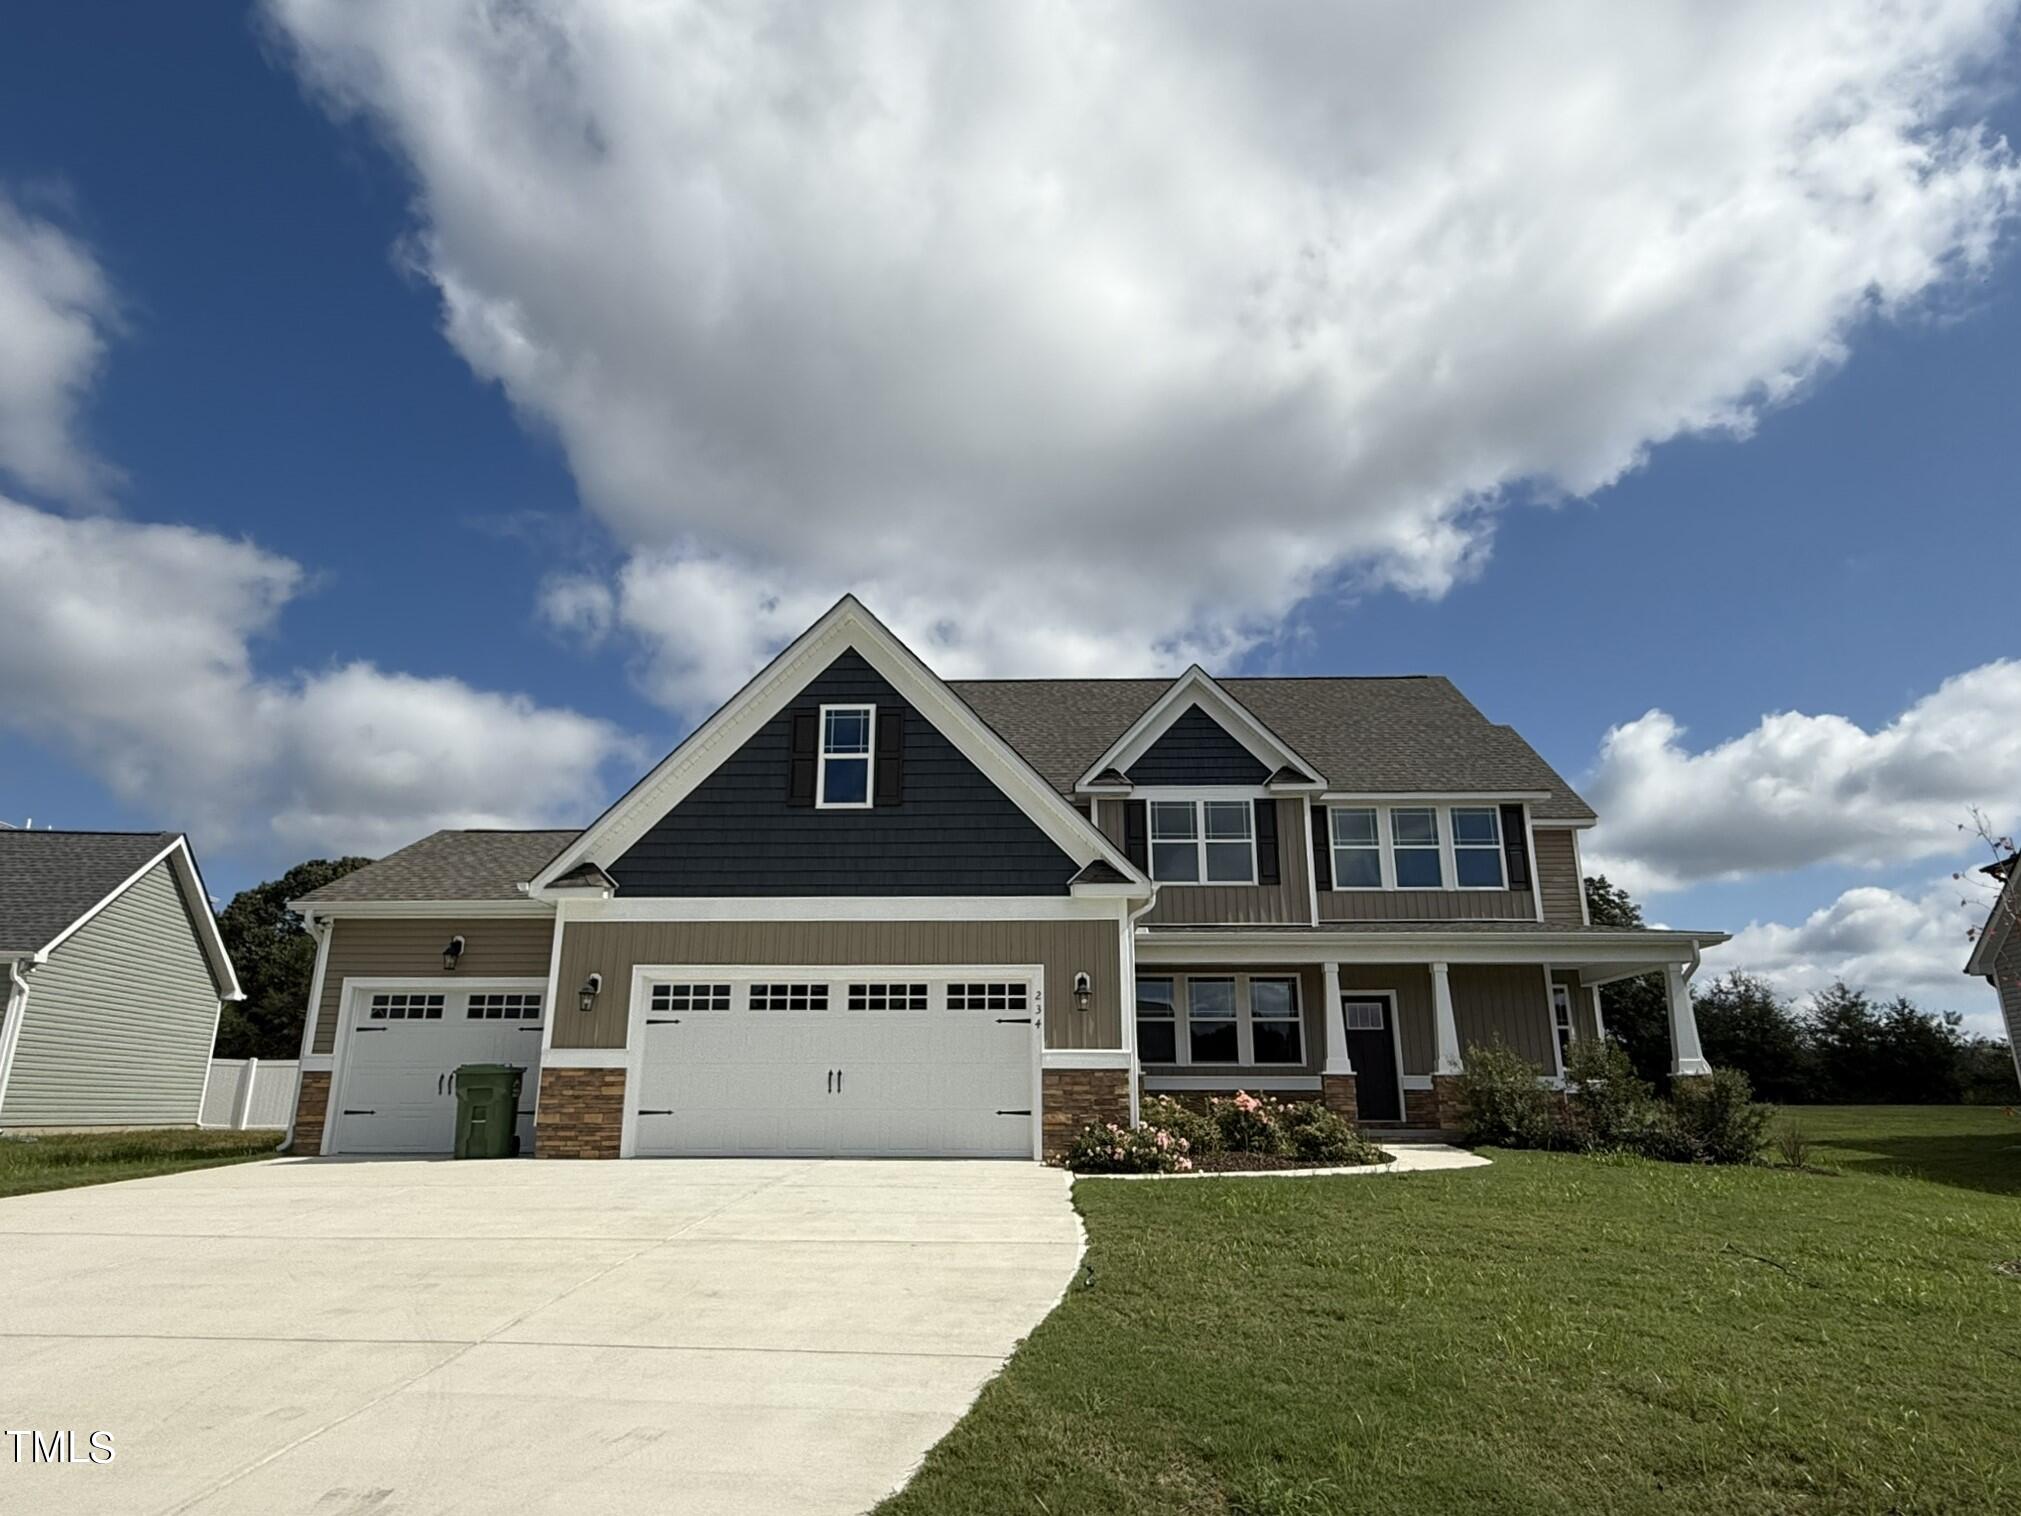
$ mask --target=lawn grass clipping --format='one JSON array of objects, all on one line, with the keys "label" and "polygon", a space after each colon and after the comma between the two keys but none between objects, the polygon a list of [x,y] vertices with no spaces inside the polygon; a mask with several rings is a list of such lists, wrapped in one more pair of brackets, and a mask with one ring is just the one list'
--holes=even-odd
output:
[{"label": "lawn grass clipping", "polygon": [[[1378,1179],[1076,1186],[1091,1242],[1092,1289],[1074,1288],[887,1513],[1220,1512],[1273,1516],[1344,1512],[1535,1511],[1543,1512],[1990,1511],[2021,1508],[2021,1283],[1994,1268],[2021,1253],[2021,1201],[1983,1192],[1967,1162],[1955,1182],[1844,1172],[1696,1168],[1633,1160],[1501,1151],[1490,1169]],[[1959,1136],[1945,1111],[1931,1114],[1937,1136]]]},{"label": "lawn grass clipping", "polygon": [[272,1157],[283,1133],[277,1130],[229,1131],[180,1129],[97,1133],[70,1133],[24,1137],[0,1136],[0,1197],[130,1179]]}]

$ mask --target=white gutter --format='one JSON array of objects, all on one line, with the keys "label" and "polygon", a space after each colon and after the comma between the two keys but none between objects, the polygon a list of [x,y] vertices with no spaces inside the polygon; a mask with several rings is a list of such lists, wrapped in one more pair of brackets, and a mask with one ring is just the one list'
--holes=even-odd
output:
[{"label": "white gutter", "polygon": [[0,1020],[0,1114],[4,1114],[5,1096],[28,1000],[30,987],[20,959],[11,957],[8,961],[8,993],[5,1000],[5,1018]]}]

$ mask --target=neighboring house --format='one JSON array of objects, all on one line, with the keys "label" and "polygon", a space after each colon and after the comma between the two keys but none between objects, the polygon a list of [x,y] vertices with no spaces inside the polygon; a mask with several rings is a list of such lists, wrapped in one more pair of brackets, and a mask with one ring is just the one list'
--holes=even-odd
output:
[{"label": "neighboring house", "polygon": [[1686,980],[1715,933],[1593,927],[1585,914],[1577,838],[1594,813],[1532,749],[1438,678],[1178,679],[942,681],[853,598],[843,599],[584,832],[440,832],[297,901],[320,938],[295,1132],[298,1149],[327,1152],[444,1151],[450,1144],[455,1066],[500,1058],[529,1067],[524,1130],[545,1157],[728,1153],[1032,1155],[1057,1153],[1084,1122],[1132,1119],[1140,1091],[1258,1091],[1325,1100],[1369,1123],[1448,1125],[1453,1081],[1470,1045],[1507,1044],[1555,1078],[1570,1039],[1598,1033],[1598,984],[1655,970],[1667,976],[1678,1069],[1704,1072]]},{"label": "neighboring house", "polygon": [[0,968],[6,975],[5,1015],[0,1024],[0,1129],[192,1125],[198,1123],[222,1001],[243,998],[187,842],[181,834],[0,829]]},{"label": "neighboring house", "polygon": [[2001,887],[1987,921],[1976,940],[1966,973],[1987,979],[1999,995],[2010,1050],[2016,1061],[2017,1078],[2021,1078],[2021,867],[2013,854],[1981,869],[2000,883]]}]

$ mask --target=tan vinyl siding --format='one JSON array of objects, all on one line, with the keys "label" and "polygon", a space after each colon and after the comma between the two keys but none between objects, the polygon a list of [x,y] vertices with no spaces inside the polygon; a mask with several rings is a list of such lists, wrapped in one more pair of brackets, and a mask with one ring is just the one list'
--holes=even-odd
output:
[{"label": "tan vinyl siding", "polygon": [[[1269,886],[1161,885],[1156,907],[1141,920],[1148,925],[1196,924],[1310,924],[1309,835],[1304,805],[1296,799],[1276,799],[1280,884]],[[1120,850],[1124,844],[1122,799],[1102,798],[1097,803],[1097,822],[1103,833]]]},{"label": "tan vinyl siding", "polygon": [[1321,921],[1534,920],[1536,907],[1529,890],[1498,891],[1416,890],[1325,891],[1318,896]]},{"label": "tan vinyl siding", "polygon": [[[1251,1077],[1316,1075],[1324,1065],[1325,1043],[1323,974],[1317,964],[1270,967],[1253,965],[1221,968],[1193,965],[1163,968],[1139,962],[1138,977],[1204,978],[1261,977],[1297,977],[1304,1061],[1298,1064],[1237,1065],[1223,1064],[1188,1066],[1176,1064],[1145,1064],[1148,1072],[1180,1076],[1226,1078],[1232,1088]],[[1182,1043],[1186,1033],[1183,1015],[1177,1031]]]},{"label": "tan vinyl siding", "polygon": [[[545,980],[550,969],[553,917],[445,917],[385,919],[340,918],[332,924],[322,995],[311,1045],[312,1053],[332,1053],[345,978],[460,979],[535,977]],[[458,934],[465,938],[465,951],[454,974],[444,974],[441,958],[443,947]]]},{"label": "tan vinyl siding", "polygon": [[1582,984],[1576,971],[1558,970],[1553,973],[1554,982],[1569,987],[1573,1018],[1574,1036],[1576,1040],[1593,1040],[1598,1034],[1593,1012],[1593,999],[1590,989]]},{"label": "tan vinyl siding", "polygon": [[1546,1073],[1556,1072],[1555,1035],[1543,972],[1536,965],[1489,965],[1453,964],[1448,972],[1462,1056],[1473,1046],[1505,1045],[1539,1066]]},{"label": "tan vinyl siding", "polygon": [[1342,964],[1338,972],[1343,993],[1391,992],[1395,998],[1403,1074],[1429,1075],[1435,1062],[1435,1040],[1430,970],[1424,964],[1370,965]]},{"label": "tan vinyl siding", "polygon": [[[1046,1046],[1053,1048],[1112,1048],[1120,1046],[1120,928],[1115,919],[983,922],[873,921],[570,922],[564,931],[560,975],[562,1005],[554,1015],[552,1044],[558,1048],[617,1048],[626,1045],[632,972],[637,965],[917,965],[1042,966],[1045,972]],[[586,1016],[572,1007],[573,992],[594,971],[604,982],[595,1010]],[[1083,971],[1092,981],[1092,1008],[1083,1014],[1073,1007],[1073,981]]]},{"label": "tan vinyl siding", "polygon": [[2021,924],[2010,928],[2009,937],[1995,961],[1995,972],[2010,1048],[2015,1050],[2017,1078],[2021,1078]]},{"label": "tan vinyl siding", "polygon": [[219,1012],[218,988],[196,934],[199,928],[169,863],[165,860],[152,868],[34,969],[0,1123],[12,1126],[168,1125],[197,1123]]},{"label": "tan vinyl siding", "polygon": [[1544,919],[1547,924],[1570,926],[1583,925],[1582,904],[1583,887],[1576,853],[1576,834],[1572,828],[1555,828],[1539,828],[1534,831],[1535,874],[1542,895]]}]

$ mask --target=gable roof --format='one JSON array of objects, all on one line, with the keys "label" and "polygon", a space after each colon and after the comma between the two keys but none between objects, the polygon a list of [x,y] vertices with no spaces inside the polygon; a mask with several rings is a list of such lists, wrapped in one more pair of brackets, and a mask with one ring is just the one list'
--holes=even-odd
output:
[{"label": "gable roof", "polygon": [[1264,771],[1293,772],[1312,767],[1288,742],[1246,708],[1240,699],[1195,664],[1174,680],[1097,755],[1084,766],[1077,784],[1088,784],[1106,770],[1119,770],[1126,776],[1163,734],[1197,708],[1219,729],[1258,760]]},{"label": "gable roof", "polygon": [[[1232,678],[1215,682],[1337,793],[1536,792],[1546,796],[1531,807],[1537,820],[1588,823],[1596,819],[1590,807],[1512,727],[1491,723],[1449,680],[1437,676]],[[1065,794],[1174,686],[1174,681],[1160,679],[952,680],[951,687]]]},{"label": "gable roof", "polygon": [[1029,759],[986,722],[852,595],[847,595],[791,643],[589,827],[554,856],[530,881],[535,895],[586,861],[607,865],[620,856],[779,711],[842,652],[852,649],[1079,866],[1103,859],[1126,880],[1149,893],[1150,881]]},{"label": "gable roof", "polygon": [[172,832],[94,832],[0,829],[0,957],[44,958],[78,928],[159,863],[167,859],[195,924],[196,934],[222,998],[244,998],[184,834]]},{"label": "gable roof", "polygon": [[2001,882],[2001,889],[1975,942],[1965,972],[1976,977],[1993,978],[1998,971],[1997,962],[2006,942],[2015,929],[2016,916],[2021,916],[2021,869],[2014,855],[1980,869]]},{"label": "gable roof", "polygon": [[365,902],[452,901],[519,901],[525,898],[520,886],[533,878],[553,858],[581,834],[576,829],[558,830],[442,830],[302,896],[296,904],[307,906]]}]

